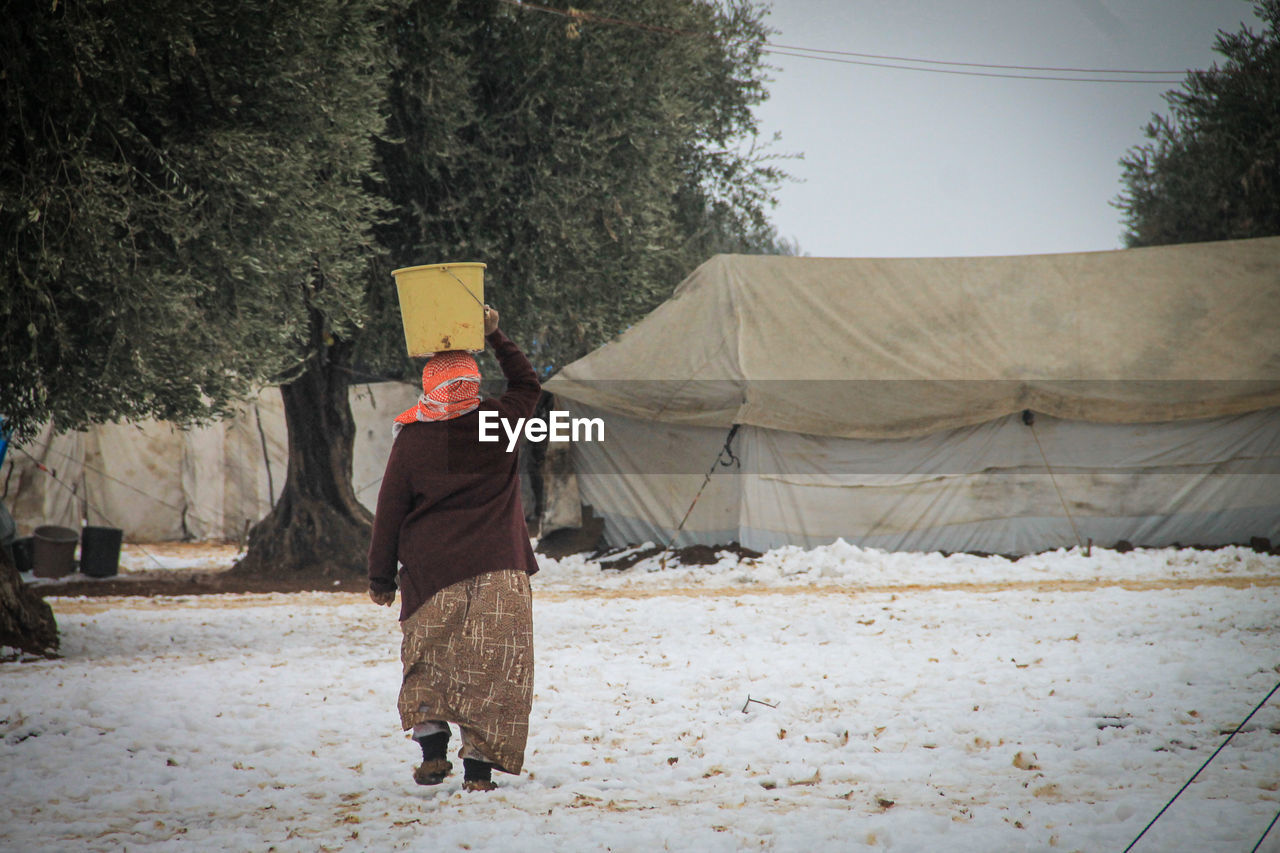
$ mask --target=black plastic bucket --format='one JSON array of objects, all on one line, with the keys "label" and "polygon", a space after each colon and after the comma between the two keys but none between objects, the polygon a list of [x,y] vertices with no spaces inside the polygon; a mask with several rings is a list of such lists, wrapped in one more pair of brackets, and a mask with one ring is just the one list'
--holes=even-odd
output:
[{"label": "black plastic bucket", "polygon": [[117,575],[122,541],[122,530],[117,528],[92,526],[87,526],[82,529],[80,541],[81,545],[80,569],[83,574],[94,577],[109,577]]},{"label": "black plastic bucket", "polygon": [[75,552],[79,537],[75,531],[64,527],[52,525],[44,525],[36,528],[33,533],[32,570],[37,577],[53,578],[62,577],[75,571]]},{"label": "black plastic bucket", "polygon": [[11,547],[15,565],[20,573],[30,573],[33,569],[33,537],[27,536],[15,539]]}]

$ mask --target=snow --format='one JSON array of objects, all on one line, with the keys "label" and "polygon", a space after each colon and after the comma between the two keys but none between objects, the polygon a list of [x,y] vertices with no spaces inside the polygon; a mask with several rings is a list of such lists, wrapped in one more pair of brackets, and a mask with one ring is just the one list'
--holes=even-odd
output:
[{"label": "snow", "polygon": [[119,569],[121,574],[145,571],[172,570],[186,569],[191,570],[215,570],[227,568],[244,554],[243,550],[234,544],[218,544],[199,542],[188,543],[172,542],[168,543],[129,543],[122,545]]},{"label": "snow", "polygon": [[579,554],[557,561],[539,557],[542,572],[538,575],[541,588],[606,590],[733,586],[749,589],[786,587],[790,589],[838,584],[861,590],[928,585],[1023,584],[1060,581],[1074,582],[1175,580],[1186,581],[1224,577],[1251,578],[1280,574],[1280,558],[1241,547],[1227,547],[1211,551],[1187,549],[1138,549],[1124,554],[1108,549],[1094,548],[1087,552],[1074,548],[1027,556],[1017,560],[961,554],[894,552],[865,549],[838,540],[833,544],[807,550],[792,546],[775,549],[754,560],[739,560],[732,552],[720,551],[716,565],[681,567],[680,571],[662,571],[660,554],[645,559],[626,572],[601,571],[598,562]]},{"label": "snow", "polygon": [[[412,784],[417,749],[398,729],[399,633],[393,612],[351,594],[233,595],[174,598],[53,598],[63,637],[63,660],[0,664],[0,795],[13,817],[0,826],[0,850],[88,849],[733,850],[1122,850],[1280,678],[1280,559],[1242,549],[1060,552],[1020,560],[876,552],[838,543],[809,551],[781,549],[749,562],[724,554],[715,566],[656,570],[656,557],[620,573],[581,557],[547,560],[534,580],[537,674],[526,774],[496,777],[501,787],[490,794],[463,794],[458,773],[434,788]],[[1251,849],[1280,807],[1280,698],[1267,703],[1136,846],[1135,851]],[[1276,829],[1260,849],[1280,852]]]}]

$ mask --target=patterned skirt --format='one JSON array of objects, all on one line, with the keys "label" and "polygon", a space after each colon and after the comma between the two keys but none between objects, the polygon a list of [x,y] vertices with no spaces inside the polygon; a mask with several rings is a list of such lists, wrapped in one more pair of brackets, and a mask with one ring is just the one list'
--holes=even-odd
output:
[{"label": "patterned skirt", "polygon": [[404,730],[433,720],[457,723],[470,752],[477,752],[500,769],[515,774],[522,769],[533,687],[532,608],[529,578],[524,571],[499,571],[485,573],[454,584],[435,594],[401,624],[403,679],[397,705]]}]

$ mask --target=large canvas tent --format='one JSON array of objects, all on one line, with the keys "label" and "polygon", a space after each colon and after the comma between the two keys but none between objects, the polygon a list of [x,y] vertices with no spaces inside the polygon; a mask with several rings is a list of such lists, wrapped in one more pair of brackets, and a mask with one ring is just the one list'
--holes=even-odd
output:
[{"label": "large canvas tent", "polygon": [[665,303],[617,339],[561,370],[546,386],[575,417],[601,417],[606,440],[574,443],[571,449],[583,502],[604,518],[608,543],[664,542],[721,544],[735,541],[754,549],[845,541],[890,549],[1022,553],[1080,544],[1221,544],[1280,534],[1280,237],[1102,252],[1032,256],[906,259],[836,259],[727,255],[714,257],[692,273]]},{"label": "large canvas tent", "polygon": [[[269,386],[228,420],[186,430],[161,421],[99,425],[87,430],[57,434],[48,425],[34,441],[9,451],[0,470],[0,497],[10,509],[23,536],[43,523],[78,528],[82,519],[91,524],[119,527],[128,541],[161,541],[185,539],[242,539],[251,525],[266,515],[279,495],[286,476],[288,439],[280,390]],[[419,390],[411,383],[387,382],[352,386],[349,397],[357,430],[353,450],[353,484],[360,502],[373,511],[392,440],[390,419],[415,401]]]}]

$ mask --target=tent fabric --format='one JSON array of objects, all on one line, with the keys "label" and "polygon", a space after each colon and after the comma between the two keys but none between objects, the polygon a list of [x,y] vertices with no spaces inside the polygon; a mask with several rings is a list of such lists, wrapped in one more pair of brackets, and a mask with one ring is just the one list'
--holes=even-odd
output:
[{"label": "tent fabric", "polygon": [[[1280,408],[1207,420],[1128,425],[1095,424],[1040,416],[1030,428],[1016,414],[977,425],[901,439],[846,439],[751,427],[740,428],[732,446],[736,464],[715,464],[727,434],[720,428],[657,424],[562,401],[574,416],[607,418],[606,441],[571,445],[583,501],[605,520],[606,542],[616,546],[643,542],[716,545],[736,542],[759,551],[790,544],[809,548],[842,538],[860,545],[900,551],[962,551],[1016,554],[1095,543],[1110,546],[1121,540],[1144,546],[1230,544],[1262,535],[1280,542]],[[678,536],[675,529],[690,506],[694,507]]]},{"label": "tent fabric", "polygon": [[[566,367],[545,386],[574,417],[602,417],[607,439],[571,447],[582,500],[604,519],[606,542],[809,547],[840,539],[893,550],[979,551],[1010,554],[1123,540],[1139,545],[1236,543],[1258,535],[1280,540],[1280,333],[1280,243],[1280,237],[1105,252],[1015,257],[916,259],[826,259],[719,255],[698,268],[663,305],[612,342]],[[733,425],[738,425],[730,469],[715,463]]]},{"label": "tent fabric", "polygon": [[612,342],[567,366],[545,384],[548,392],[609,411],[665,423],[725,427],[734,423],[815,435],[871,439],[920,435],[993,420],[1027,408],[1072,421],[1138,423],[1227,416],[1280,405],[1280,338],[1273,325],[1280,312],[1280,237],[1100,252],[1010,257],[851,259],[719,255],[697,268],[662,306]]},{"label": "tent fabric", "polygon": [[[185,429],[160,421],[101,425],[86,431],[54,435],[50,426],[29,444],[11,448],[0,470],[1,496],[16,520],[21,536],[46,523],[77,529],[84,518],[91,524],[121,528],[129,541],[168,541],[184,539],[242,539],[248,526],[268,514],[283,485],[287,468],[287,437],[282,400],[278,388],[267,388],[233,417],[209,426]],[[415,401],[420,389],[410,383],[386,382],[351,387],[350,398],[356,429],[353,464],[353,485],[361,502],[372,511],[391,444],[390,419]],[[41,472],[35,461],[49,469]]]}]

